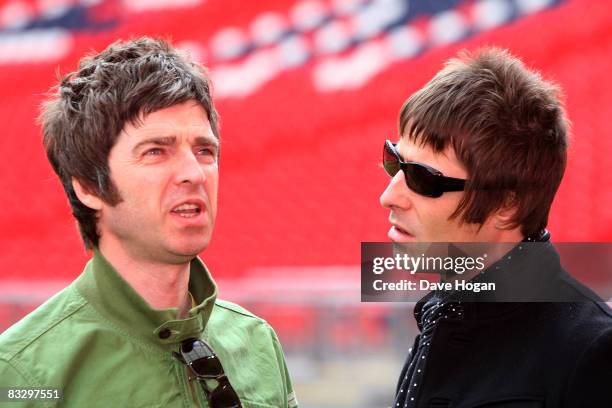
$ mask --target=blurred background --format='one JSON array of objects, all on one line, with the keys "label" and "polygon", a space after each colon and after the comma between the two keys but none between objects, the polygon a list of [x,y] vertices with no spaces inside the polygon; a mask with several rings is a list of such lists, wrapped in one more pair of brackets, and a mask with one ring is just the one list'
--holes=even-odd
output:
[{"label": "blurred background", "polygon": [[383,407],[392,403],[396,380],[416,330],[410,304],[360,304],[360,241],[386,241],[387,215],[377,200],[389,180],[378,165],[384,138],[397,139],[397,115],[404,100],[433,76],[458,49],[494,44],[508,49],[564,88],[573,131],[568,169],[551,213],[550,228],[554,241],[612,241],[612,125],[612,103],[612,9],[606,0],[273,0],[254,2],[229,0],[0,0],[0,331],[5,329],[77,277],[89,257],[82,245],[64,193],[44,154],[36,119],[41,101],[58,77],[74,70],[80,56],[93,50],[100,51],[113,41],[141,35],[164,36],[210,68],[217,108],[220,114],[223,155],[220,170],[219,214],[211,246],[201,255],[219,282],[221,297],[237,302],[266,318],[279,333],[302,407]]}]

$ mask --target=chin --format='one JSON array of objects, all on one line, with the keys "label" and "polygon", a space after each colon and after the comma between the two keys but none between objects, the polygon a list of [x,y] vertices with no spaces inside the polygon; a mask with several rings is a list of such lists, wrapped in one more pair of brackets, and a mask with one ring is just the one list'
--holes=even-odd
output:
[{"label": "chin", "polygon": [[169,245],[169,252],[173,253],[178,257],[185,258],[189,260],[193,259],[195,257],[202,252],[208,247],[209,240],[200,240],[197,242],[192,241],[188,242],[177,243]]}]

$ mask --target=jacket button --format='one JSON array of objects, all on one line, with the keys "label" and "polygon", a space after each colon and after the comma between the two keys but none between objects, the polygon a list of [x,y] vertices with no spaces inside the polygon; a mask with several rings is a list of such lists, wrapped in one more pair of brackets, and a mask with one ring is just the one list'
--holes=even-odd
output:
[{"label": "jacket button", "polygon": [[159,338],[164,339],[166,339],[170,337],[171,335],[171,331],[168,329],[166,328],[162,330],[158,333]]}]

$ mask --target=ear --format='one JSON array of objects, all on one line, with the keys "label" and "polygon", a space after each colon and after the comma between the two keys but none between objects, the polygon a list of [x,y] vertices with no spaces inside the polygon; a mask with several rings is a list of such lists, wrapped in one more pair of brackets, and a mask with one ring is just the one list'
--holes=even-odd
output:
[{"label": "ear", "polygon": [[99,197],[89,192],[77,179],[73,177],[71,181],[74,190],[78,198],[81,203],[90,208],[97,211],[101,210],[103,202]]},{"label": "ear", "polygon": [[509,224],[509,220],[511,219],[514,212],[511,208],[506,210],[499,210],[494,216],[494,227],[499,230],[504,230],[508,229],[507,227]]},{"label": "ear", "polygon": [[512,219],[516,212],[516,197],[514,193],[511,193],[507,198],[504,205],[501,209],[497,210],[493,216],[494,220],[494,225],[496,229],[507,229],[510,220]]}]

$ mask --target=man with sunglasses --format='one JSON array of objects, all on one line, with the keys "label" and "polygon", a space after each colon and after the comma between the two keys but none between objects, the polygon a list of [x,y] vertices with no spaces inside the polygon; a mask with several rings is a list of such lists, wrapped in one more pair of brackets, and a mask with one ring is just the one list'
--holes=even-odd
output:
[{"label": "man with sunglasses", "polygon": [[[92,258],[76,281],[0,336],[0,403],[8,401],[23,405],[58,404],[65,407],[198,407],[225,408],[252,407],[270,408],[298,406],[277,335],[267,323],[237,305],[217,299],[217,288],[208,270],[198,256],[209,244],[216,218],[219,156],[219,129],[205,69],[164,41],[146,38],[114,43],[101,53],[82,58],[78,70],[65,76],[44,107],[41,119],[46,153],[67,194],[86,248],[92,251]],[[43,402],[27,390],[44,391]]]},{"label": "man with sunglasses", "polygon": [[400,140],[384,142],[383,165],[391,180],[380,199],[382,206],[389,210],[389,240],[398,243],[423,242],[453,242],[508,243],[511,250],[489,260],[485,271],[473,277],[474,281],[495,282],[501,288],[513,287],[513,293],[502,302],[491,302],[488,293],[470,294],[459,291],[432,291],[415,305],[414,314],[420,333],[415,339],[397,385],[394,407],[612,407],[612,394],[608,388],[612,380],[612,312],[596,295],[565,272],[546,229],[550,207],[566,167],[568,125],[557,86],[544,80],[503,49],[485,48],[473,54],[465,53],[449,61],[433,79],[409,98],[401,109],[399,123]]}]

